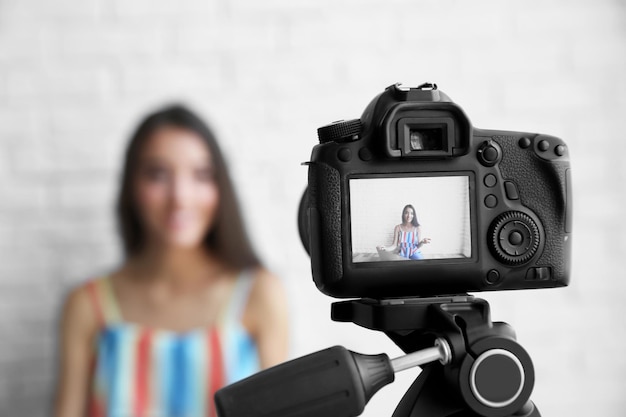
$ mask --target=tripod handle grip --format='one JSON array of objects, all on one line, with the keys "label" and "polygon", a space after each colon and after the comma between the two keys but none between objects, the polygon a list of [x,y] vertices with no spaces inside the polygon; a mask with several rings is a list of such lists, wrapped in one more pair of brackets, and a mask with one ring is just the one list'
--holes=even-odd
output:
[{"label": "tripod handle grip", "polygon": [[339,345],[273,367],[233,384],[223,388],[216,393],[215,400],[219,417],[260,417],[264,416],[281,417],[295,416],[302,417],[315,417],[329,415],[340,417],[352,417],[361,414],[367,402],[376,391],[394,380],[394,373],[387,355],[364,355],[352,352]]}]

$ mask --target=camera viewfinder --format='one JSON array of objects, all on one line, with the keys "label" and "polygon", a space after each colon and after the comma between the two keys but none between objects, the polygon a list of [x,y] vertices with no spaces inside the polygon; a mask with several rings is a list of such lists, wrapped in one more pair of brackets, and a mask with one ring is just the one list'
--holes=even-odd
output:
[{"label": "camera viewfinder", "polygon": [[443,136],[445,133],[443,128],[409,128],[409,139],[410,151],[435,150],[443,150]]},{"label": "camera viewfinder", "polygon": [[407,118],[398,120],[398,128],[400,148],[403,156],[411,157],[432,156],[441,156],[450,155],[452,150],[452,146],[454,142],[452,137],[453,129],[452,121],[444,119],[422,119]]}]

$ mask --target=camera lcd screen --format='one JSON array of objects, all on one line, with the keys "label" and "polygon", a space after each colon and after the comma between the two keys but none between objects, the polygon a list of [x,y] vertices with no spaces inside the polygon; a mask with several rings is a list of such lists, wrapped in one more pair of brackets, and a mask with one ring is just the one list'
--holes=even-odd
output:
[{"label": "camera lcd screen", "polygon": [[417,262],[430,260],[463,259],[471,257],[471,234],[469,176],[465,175],[436,176],[423,176],[383,178],[354,178],[349,180],[350,196],[352,263],[361,263],[387,261],[413,261]]}]

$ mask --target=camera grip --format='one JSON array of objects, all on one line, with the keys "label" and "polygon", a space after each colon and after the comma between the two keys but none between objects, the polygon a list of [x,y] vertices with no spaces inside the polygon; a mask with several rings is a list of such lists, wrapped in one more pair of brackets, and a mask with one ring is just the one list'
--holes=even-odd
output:
[{"label": "camera grip", "polygon": [[538,144],[542,142],[551,142],[555,148],[562,143],[560,139],[546,135],[537,135],[531,142],[530,149],[525,149],[519,145],[518,140],[511,140],[505,136],[494,136],[493,138],[503,149],[503,158],[500,167],[503,177],[514,181],[519,189],[520,198],[524,206],[530,208],[538,217],[545,231],[545,246],[537,263],[541,265],[551,265],[553,272],[553,279],[565,284],[569,282],[570,247],[571,243],[568,236],[571,232],[572,208],[572,199],[571,180],[569,176],[569,161],[568,157],[562,157],[557,160],[551,160],[545,157],[549,152],[541,151]]},{"label": "camera grip", "polygon": [[340,177],[339,172],[327,164],[311,163],[309,167],[309,176],[308,199],[309,208],[308,215],[311,251],[317,251],[311,257],[313,261],[313,278],[320,291],[328,292],[326,285],[330,283],[334,284],[340,281],[344,274],[342,262],[343,253],[342,246],[342,223]]}]

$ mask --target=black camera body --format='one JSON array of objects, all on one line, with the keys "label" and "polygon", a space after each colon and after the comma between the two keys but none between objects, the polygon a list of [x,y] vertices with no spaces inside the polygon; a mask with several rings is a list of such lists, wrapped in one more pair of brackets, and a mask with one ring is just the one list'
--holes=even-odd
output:
[{"label": "black camera body", "polygon": [[562,140],[552,136],[520,132],[475,129],[461,108],[432,83],[415,88],[404,88],[397,84],[389,87],[369,104],[360,119],[336,122],[318,129],[320,144],[314,147],[309,165],[308,187],[300,207],[299,224],[302,240],[311,257],[313,278],[320,291],[335,297],[393,298],[456,294],[477,291],[568,286],[570,273],[572,202],[570,167],[567,147]]}]

